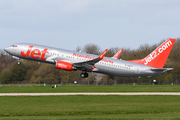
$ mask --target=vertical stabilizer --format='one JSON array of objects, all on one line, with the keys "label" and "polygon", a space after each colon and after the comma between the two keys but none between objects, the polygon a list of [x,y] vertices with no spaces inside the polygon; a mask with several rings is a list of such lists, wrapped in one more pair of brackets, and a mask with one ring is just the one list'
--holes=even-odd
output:
[{"label": "vertical stabilizer", "polygon": [[177,39],[173,39],[171,38],[169,39],[162,44],[151,53],[146,57],[142,59],[136,60],[129,60],[129,62],[132,62],[141,64],[145,65],[159,68],[163,68],[164,65],[169,55],[176,40]]}]

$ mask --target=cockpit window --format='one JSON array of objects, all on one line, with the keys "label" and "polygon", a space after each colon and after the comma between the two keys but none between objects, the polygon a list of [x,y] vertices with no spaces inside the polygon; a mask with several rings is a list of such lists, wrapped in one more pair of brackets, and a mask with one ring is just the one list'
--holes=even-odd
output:
[{"label": "cockpit window", "polygon": [[13,47],[17,47],[17,45],[10,45]]}]

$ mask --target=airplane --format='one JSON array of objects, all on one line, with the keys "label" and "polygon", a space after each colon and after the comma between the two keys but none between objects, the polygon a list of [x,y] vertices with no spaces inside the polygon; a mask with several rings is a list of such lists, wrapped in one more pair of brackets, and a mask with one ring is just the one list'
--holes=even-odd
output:
[{"label": "airplane", "polygon": [[107,48],[100,56],[84,53],[73,51],[56,48],[40,45],[33,44],[23,43],[14,44],[8,47],[4,48],[4,52],[5,51],[14,57],[18,59],[18,64],[20,64],[20,59],[25,59],[54,64],[57,69],[60,69],[68,71],[73,71],[80,70],[83,72],[79,75],[83,78],[87,78],[88,77],[88,73],[86,72],[92,72],[105,74],[114,76],[127,77],[149,77],[163,74],[166,71],[174,69],[172,68],[163,68],[164,65],[176,40],[176,39],[169,38],[168,40],[167,40],[145,58],[137,60],[127,60],[129,61],[115,59],[113,59],[118,57],[105,57],[105,55],[108,50]]}]

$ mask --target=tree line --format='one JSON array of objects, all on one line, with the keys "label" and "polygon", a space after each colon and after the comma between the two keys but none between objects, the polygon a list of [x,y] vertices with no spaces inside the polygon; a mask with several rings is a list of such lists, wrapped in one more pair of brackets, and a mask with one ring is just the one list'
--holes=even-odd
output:
[{"label": "tree line", "polygon": [[[21,65],[18,65],[16,59],[12,58],[12,56],[6,53],[2,50],[0,50],[0,82],[3,83],[23,82],[38,83],[44,83],[44,82],[49,84],[56,83],[64,83],[62,84],[72,83],[75,81],[82,84],[95,84],[93,85],[99,84],[103,85],[110,84],[114,84],[114,82],[121,84],[126,83],[126,84],[135,82],[138,83],[145,83],[150,81],[148,80],[152,80],[154,79],[158,80],[159,84],[163,84],[168,82],[169,83],[175,82],[175,80],[179,80],[180,78],[180,61],[179,63],[180,55],[180,38],[177,38],[177,39],[169,56],[164,67],[170,68],[174,68],[174,70],[166,72],[163,75],[151,77],[152,78],[143,77],[139,78],[135,77],[120,77],[107,75],[96,73],[89,73],[89,77],[85,79],[81,78],[80,75],[81,71],[71,71],[71,72],[58,69],[56,69],[55,65],[34,61],[26,60],[25,59],[21,61]],[[137,49],[123,48],[124,49],[122,53],[121,54],[119,59],[126,60],[131,60],[144,58],[166,40],[163,40],[157,44],[152,45],[146,44],[140,45]],[[99,55],[103,52],[98,45],[92,44],[88,44],[83,47],[78,46],[75,51],[82,51],[87,53]],[[113,47],[108,50],[106,57],[111,57],[121,49],[120,47]]]}]

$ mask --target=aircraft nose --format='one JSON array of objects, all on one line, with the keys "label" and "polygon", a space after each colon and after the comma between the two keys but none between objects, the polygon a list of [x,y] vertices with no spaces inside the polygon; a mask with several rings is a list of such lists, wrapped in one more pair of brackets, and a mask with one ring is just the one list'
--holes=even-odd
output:
[{"label": "aircraft nose", "polygon": [[5,49],[4,47],[4,51],[8,53],[9,53],[10,49],[10,47],[6,47]]},{"label": "aircraft nose", "polygon": [[6,48],[2,49],[5,51],[8,49]]}]

